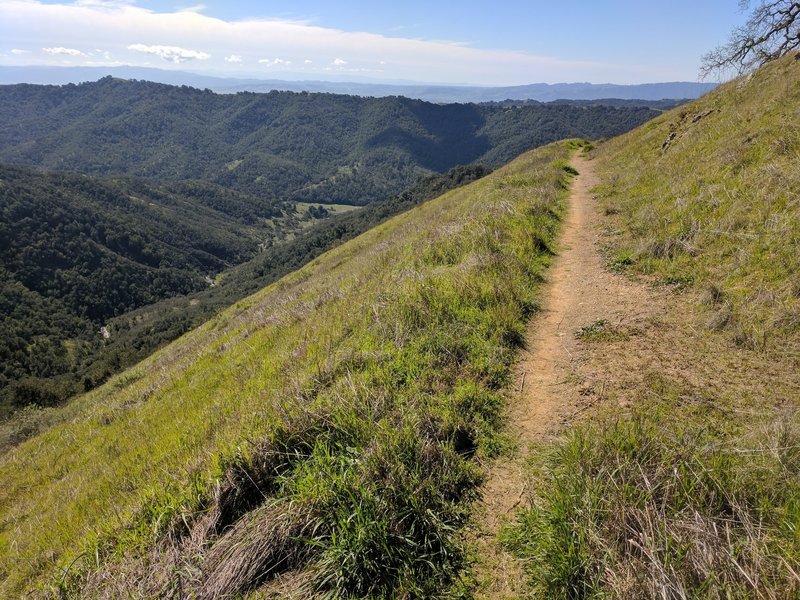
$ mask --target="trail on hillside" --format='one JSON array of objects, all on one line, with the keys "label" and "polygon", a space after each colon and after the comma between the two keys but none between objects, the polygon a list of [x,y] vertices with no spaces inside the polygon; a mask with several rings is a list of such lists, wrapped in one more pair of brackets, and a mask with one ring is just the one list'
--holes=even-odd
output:
[{"label": "trail on hillside", "polygon": [[515,385],[508,412],[508,431],[519,448],[514,458],[502,458],[491,467],[471,533],[475,540],[476,554],[473,572],[477,580],[477,597],[494,598],[517,598],[524,588],[524,574],[517,560],[501,546],[497,537],[501,527],[512,520],[515,512],[527,496],[525,468],[531,445],[548,441],[557,435],[567,423],[584,410],[603,400],[604,382],[595,380],[580,369],[586,362],[585,352],[574,335],[581,328],[601,321],[624,326],[627,322],[640,321],[644,313],[654,311],[652,294],[646,287],[606,270],[598,250],[599,225],[600,217],[591,196],[591,189],[598,183],[592,160],[576,155],[571,163],[579,174],[573,181],[557,254],[548,272],[548,283],[544,289],[541,312],[530,323],[515,377]]}]

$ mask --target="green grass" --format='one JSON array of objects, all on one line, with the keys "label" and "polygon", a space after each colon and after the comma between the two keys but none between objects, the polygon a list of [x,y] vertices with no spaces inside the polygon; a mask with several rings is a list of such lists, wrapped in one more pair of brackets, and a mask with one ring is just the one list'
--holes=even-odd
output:
[{"label": "green grass", "polygon": [[166,595],[180,590],[243,594],[284,570],[308,569],[304,584],[330,596],[434,596],[446,589],[459,569],[462,551],[456,537],[482,474],[474,459],[496,449],[506,383],[527,321],[534,312],[570,176],[564,169],[575,144],[561,143],[529,153],[494,174],[397,217],[323,256],[228,310],[145,361],[60,410],[59,424],[13,449],[0,459],[0,596],[60,589],[65,595]]},{"label": "green grass", "polygon": [[788,56],[593,150],[602,182],[596,190],[605,219],[608,268],[640,274],[645,281],[681,289],[668,313],[669,331],[650,333],[649,343],[675,344],[673,358],[618,336],[601,320],[578,331],[585,352],[600,360],[615,400],[593,420],[576,423],[555,443],[537,449],[531,464],[532,492],[515,525],[504,532],[505,541],[524,561],[535,597],[547,598],[800,598],[800,415],[797,402],[800,292],[800,62]]},{"label": "green grass", "polygon": [[322,206],[332,214],[338,214],[352,211],[362,207],[356,205],[340,204],[335,203],[322,205],[319,203],[315,203],[295,202],[294,204],[298,213],[302,215],[306,214],[311,206],[312,207]]},{"label": "green grass", "polygon": [[800,351],[794,342],[800,329],[800,204],[800,63],[791,56],[718,88],[699,100],[666,113],[636,130],[602,145],[596,150],[603,182],[598,189],[603,207],[621,234],[609,251],[613,268],[630,268],[649,274],[662,283],[684,287],[719,289],[717,307],[730,313],[725,326],[734,340],[744,348],[763,349],[775,341],[794,353]]},{"label": "green grass", "polygon": [[628,418],[610,414],[597,422],[573,428],[563,440],[541,452],[536,469],[539,488],[532,506],[522,513],[516,526],[506,532],[506,543],[525,559],[537,593],[544,598],[658,597],[725,598],[790,598],[800,593],[800,536],[800,419],[795,411],[761,423],[736,426],[727,423],[723,432],[698,420],[686,421],[669,406],[643,408]]}]

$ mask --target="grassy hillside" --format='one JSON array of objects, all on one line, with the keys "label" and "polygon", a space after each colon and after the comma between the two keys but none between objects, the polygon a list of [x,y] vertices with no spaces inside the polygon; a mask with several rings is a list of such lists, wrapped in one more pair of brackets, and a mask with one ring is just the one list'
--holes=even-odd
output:
[{"label": "grassy hillside", "polygon": [[710,326],[728,331],[738,344],[755,349],[790,343],[794,354],[800,349],[792,343],[800,330],[800,206],[800,62],[790,57],[723,86],[697,101],[670,112],[629,134],[607,143],[598,154],[604,169],[603,205],[622,231],[614,246],[616,264],[652,274],[667,283],[693,286],[705,291],[715,312]]},{"label": "grassy hillside", "polygon": [[788,56],[599,147],[596,155],[603,182],[597,190],[605,221],[609,266],[674,293],[643,327],[611,330],[583,343],[584,359],[602,374],[606,404],[566,432],[562,439],[537,453],[530,504],[508,535],[508,543],[524,558],[535,592],[546,598],[796,598],[800,592],[800,413],[798,407],[800,384],[800,202],[800,61]]},{"label": "grassy hillside", "polygon": [[396,217],[330,252],[236,305],[125,373],[60,410],[62,423],[18,446],[0,459],[0,595],[8,596],[49,589],[77,595],[239,594],[265,584],[279,572],[295,571],[301,584],[331,594],[360,597],[430,596],[448,588],[463,556],[455,535],[482,474],[474,458],[496,453],[504,387],[528,318],[533,314],[570,174],[565,162],[573,147],[565,142],[529,153],[489,176]]},{"label": "grassy hillside", "polygon": [[398,193],[414,183],[419,176],[475,162],[498,166],[534,147],[569,137],[602,138],[625,132],[659,113],[643,107],[626,107],[543,105],[512,107],[465,105],[440,105],[399,97],[377,98],[285,92],[220,95],[199,89],[106,78],[94,83],[62,86],[0,85],[0,160],[84,173],[140,176],[161,180],[202,179],[268,199],[331,203],[363,204]]}]

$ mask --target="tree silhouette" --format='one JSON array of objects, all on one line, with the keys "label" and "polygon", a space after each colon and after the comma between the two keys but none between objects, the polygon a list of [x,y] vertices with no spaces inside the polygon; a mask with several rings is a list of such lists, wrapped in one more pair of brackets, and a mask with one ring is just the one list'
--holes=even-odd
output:
[{"label": "tree silhouette", "polygon": [[[745,24],[732,32],[728,42],[703,56],[700,72],[701,77],[705,78],[713,74],[733,70],[739,75],[796,50],[800,45],[800,2],[785,0],[761,0]],[[749,0],[740,0],[740,6],[744,11],[750,4]]]}]

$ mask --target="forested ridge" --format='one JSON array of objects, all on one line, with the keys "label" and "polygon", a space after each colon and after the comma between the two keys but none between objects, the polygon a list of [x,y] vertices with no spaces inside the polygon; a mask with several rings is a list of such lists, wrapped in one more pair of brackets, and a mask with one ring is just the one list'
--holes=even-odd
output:
[{"label": "forested ridge", "polygon": [[0,338],[0,410],[30,402],[49,405],[74,392],[80,375],[86,377],[85,388],[104,376],[91,367],[101,347],[100,327],[110,319],[162,299],[204,290],[218,273],[250,259],[274,237],[301,228],[295,210],[201,181],[161,185],[134,179],[103,179],[74,174],[46,173],[29,168],[0,166],[0,327],[4,333]]},{"label": "forested ridge", "polygon": [[129,175],[164,180],[201,179],[272,200],[362,204],[403,191],[422,175],[476,162],[498,167],[528,149],[567,137],[605,138],[627,131],[659,113],[644,107],[575,106],[560,104],[538,104],[519,107],[467,104],[440,105],[401,97],[369,98],[322,93],[287,92],[218,94],[205,90],[107,77],[92,83],[60,86],[18,85],[0,86],[0,161],[104,175]]}]

